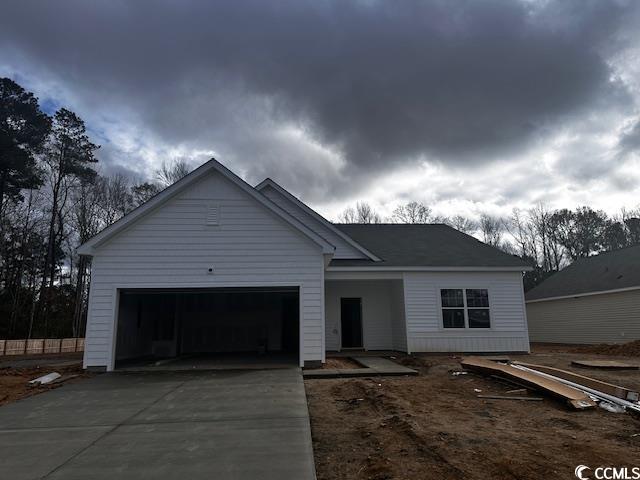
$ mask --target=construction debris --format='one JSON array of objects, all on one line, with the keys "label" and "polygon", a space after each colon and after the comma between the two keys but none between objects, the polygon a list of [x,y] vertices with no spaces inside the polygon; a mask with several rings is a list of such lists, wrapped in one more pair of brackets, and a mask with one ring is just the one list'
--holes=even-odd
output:
[{"label": "construction debris", "polygon": [[504,392],[508,394],[521,393],[526,393],[528,390],[526,388],[522,388],[520,389],[511,390]]},{"label": "construction debris", "polygon": [[540,397],[515,396],[493,395],[477,395],[477,398],[490,399],[514,400],[527,401],[541,401],[544,399]]},{"label": "construction debris", "polygon": [[73,374],[69,375],[64,375],[56,379],[52,382],[50,383],[56,384],[65,382],[72,379],[80,377],[80,374]]},{"label": "construction debris", "polygon": [[491,375],[491,377],[495,380],[508,386],[516,386],[522,388],[527,388],[527,386],[512,379],[506,378],[502,376],[496,375]]},{"label": "construction debris", "polygon": [[589,397],[599,402],[606,402],[623,407],[631,413],[640,414],[640,403],[628,401],[583,385],[579,384],[538,371],[533,370],[527,367],[520,365],[512,365],[512,367],[523,371],[527,373],[531,373],[536,374],[548,379],[560,382],[572,388],[576,389],[589,395]]},{"label": "construction debris", "polygon": [[62,376],[61,374],[56,372],[53,372],[46,375],[39,377],[28,382],[29,386],[35,386],[44,385],[52,382],[58,379]]},{"label": "construction debris", "polygon": [[478,357],[468,357],[461,360],[461,365],[467,369],[491,375],[498,375],[507,379],[516,381],[534,389],[546,392],[561,399],[566,401],[568,405],[573,408],[581,410],[595,407],[596,403],[590,396],[580,390],[567,385],[551,378],[545,378],[541,372],[529,371],[524,371],[525,367],[518,367],[511,365],[493,362],[493,361]]},{"label": "construction debris", "polygon": [[[620,413],[627,411],[631,413],[640,414],[640,402],[638,402],[639,393],[626,388],[557,368],[520,362],[499,363],[481,357],[470,357],[464,359],[460,362],[463,367],[483,373],[499,379],[505,378],[510,381],[521,382],[531,388],[546,392],[564,400],[572,407],[578,409],[591,408],[599,404],[601,408],[611,412]],[[518,398],[506,396],[504,398]],[[481,398],[486,396],[477,396]]]},{"label": "construction debris", "polygon": [[614,404],[609,402],[603,401],[602,400],[599,404],[600,407],[612,413],[625,413],[626,410],[625,407]]},{"label": "construction debris", "polygon": [[[483,480],[501,479],[540,480],[572,476],[577,463],[584,463],[594,468],[598,465],[629,465],[640,453],[640,421],[627,414],[611,413],[599,406],[585,411],[574,410],[547,393],[529,388],[529,393],[515,393],[514,396],[542,397],[545,401],[530,401],[479,399],[472,389],[476,387],[484,391],[478,395],[509,395],[505,391],[521,388],[500,383],[489,376],[474,372],[458,377],[450,373],[460,368],[460,361],[443,354],[412,358],[425,358],[431,367],[420,376],[387,379],[383,395],[372,379],[341,379],[329,382],[305,381],[319,480],[418,479],[422,478]],[[512,355],[511,360],[554,366],[640,391],[640,371],[607,371],[581,370],[569,366],[572,359],[590,358],[583,355],[571,355],[562,350],[548,354],[543,345],[539,354],[535,345],[532,355]],[[358,407],[334,400],[338,399],[366,398]],[[595,478],[594,473],[587,470],[585,477]],[[381,422],[387,423],[385,428],[378,428]],[[639,356],[628,363],[640,362]]]},{"label": "construction debris", "polygon": [[576,366],[584,368],[605,369],[628,370],[636,370],[640,369],[640,366],[612,360],[575,360],[570,363]]},{"label": "construction debris", "polygon": [[614,396],[629,401],[638,401],[640,398],[640,393],[623,387],[605,382],[589,377],[572,372],[548,366],[532,364],[521,362],[514,362],[514,364],[520,365],[558,377]]}]

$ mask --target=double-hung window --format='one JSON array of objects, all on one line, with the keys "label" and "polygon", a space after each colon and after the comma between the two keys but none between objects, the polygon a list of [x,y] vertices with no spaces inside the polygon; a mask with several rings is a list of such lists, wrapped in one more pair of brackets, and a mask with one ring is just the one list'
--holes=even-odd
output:
[{"label": "double-hung window", "polygon": [[443,328],[490,328],[490,314],[488,289],[440,289],[443,325]]}]

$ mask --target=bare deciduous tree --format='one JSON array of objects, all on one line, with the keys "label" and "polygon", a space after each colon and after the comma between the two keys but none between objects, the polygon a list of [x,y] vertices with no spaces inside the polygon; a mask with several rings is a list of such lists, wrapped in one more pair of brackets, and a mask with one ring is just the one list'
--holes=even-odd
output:
[{"label": "bare deciduous tree", "polygon": [[455,229],[467,234],[471,234],[477,231],[478,227],[477,223],[470,219],[461,215],[457,215],[452,217],[447,217],[443,219],[443,223],[448,225]]},{"label": "bare deciduous tree", "polygon": [[503,219],[491,216],[487,214],[481,214],[479,225],[484,242],[490,245],[497,247],[501,246],[503,234],[505,230],[505,223]]},{"label": "bare deciduous tree", "polygon": [[621,218],[624,225],[627,237],[627,243],[631,245],[640,244],[640,207],[634,209],[627,209],[623,208],[621,212]]},{"label": "bare deciduous tree", "polygon": [[366,202],[358,202],[355,207],[348,207],[340,214],[339,221],[342,223],[360,223],[364,224],[381,223],[382,220],[380,215]]},{"label": "bare deciduous tree", "polygon": [[144,203],[157,194],[162,188],[158,185],[153,183],[145,182],[143,183],[137,184],[131,187],[131,191],[133,206],[136,207]]},{"label": "bare deciduous tree", "polygon": [[416,224],[424,224],[432,222],[431,209],[423,204],[418,202],[413,201],[406,204],[397,206],[392,215],[392,220],[397,223]]},{"label": "bare deciduous tree", "polygon": [[170,163],[163,162],[161,167],[155,171],[156,177],[162,188],[166,188],[179,180],[189,174],[191,170],[186,162],[182,160],[176,160]]},{"label": "bare deciduous tree", "polygon": [[547,272],[559,270],[563,263],[564,257],[564,248],[556,241],[557,237],[552,225],[551,219],[553,212],[549,211],[544,204],[538,204],[537,206],[529,210],[529,218],[534,232],[535,232],[541,253],[541,259],[538,261],[542,269]]},{"label": "bare deciduous tree", "polygon": [[533,225],[529,220],[526,214],[517,209],[514,209],[511,217],[505,225],[507,230],[513,238],[517,246],[517,254],[522,257],[537,260],[538,254],[538,249],[535,230]]},{"label": "bare deciduous tree", "polygon": [[101,221],[107,225],[113,223],[131,210],[134,203],[132,189],[130,182],[123,174],[116,174],[109,177],[102,177],[96,180],[96,194],[99,198]]}]

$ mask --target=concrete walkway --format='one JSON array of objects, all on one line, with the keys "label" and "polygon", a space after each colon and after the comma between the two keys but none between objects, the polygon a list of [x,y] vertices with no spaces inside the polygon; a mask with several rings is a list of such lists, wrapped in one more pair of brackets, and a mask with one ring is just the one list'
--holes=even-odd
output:
[{"label": "concrete walkway", "polygon": [[401,365],[385,358],[372,356],[355,356],[350,358],[362,366],[362,368],[336,369],[313,369],[305,370],[303,374],[305,378],[309,379],[332,378],[348,378],[378,376],[408,376],[418,375],[417,371]]},{"label": "concrete walkway", "polygon": [[315,474],[308,413],[302,377],[298,368],[272,370],[224,372],[164,372],[125,374],[105,374],[29,398],[0,408],[0,470],[13,480],[32,479],[190,479],[315,479]]}]

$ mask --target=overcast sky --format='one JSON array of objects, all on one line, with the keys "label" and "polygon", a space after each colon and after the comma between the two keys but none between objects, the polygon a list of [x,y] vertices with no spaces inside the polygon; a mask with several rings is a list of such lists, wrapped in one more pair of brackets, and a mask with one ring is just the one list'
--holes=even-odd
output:
[{"label": "overcast sky", "polygon": [[47,111],[64,105],[84,117],[95,142],[102,145],[99,155],[104,172],[125,171],[144,179],[164,160],[183,159],[195,167],[213,156],[254,185],[268,175],[331,219],[355,200],[367,200],[385,215],[401,202],[418,199],[442,215],[508,214],[513,207],[525,208],[542,201],[551,207],[589,205],[612,212],[640,205],[640,1],[573,0],[365,1],[326,0],[196,2],[151,0],[53,1],[5,0],[0,18],[0,76],[9,76],[36,94]]}]

